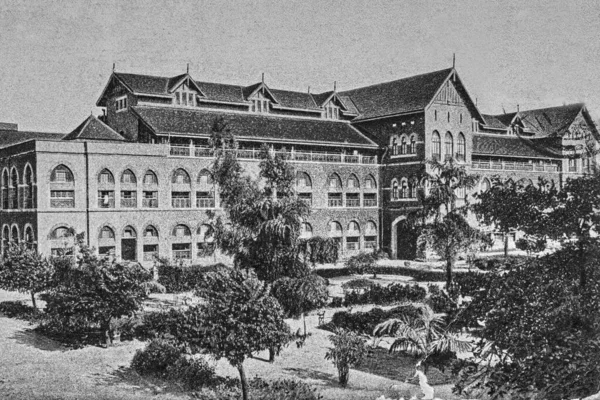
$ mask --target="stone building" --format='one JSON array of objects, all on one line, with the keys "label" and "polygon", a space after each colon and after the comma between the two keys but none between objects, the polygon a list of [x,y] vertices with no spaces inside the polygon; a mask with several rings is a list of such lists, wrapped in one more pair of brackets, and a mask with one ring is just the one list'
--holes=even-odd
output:
[{"label": "stone building", "polygon": [[[206,261],[199,250],[211,240],[206,235],[210,212],[220,212],[218,193],[209,171],[212,159],[208,141],[215,121],[220,118],[239,142],[237,155],[246,170],[257,173],[259,148],[266,142],[275,153],[286,151],[297,172],[298,195],[312,205],[313,213],[303,225],[303,235],[326,235],[338,238],[344,256],[381,247],[396,257],[410,257],[403,222],[408,210],[417,206],[416,187],[428,184],[422,179],[427,159],[454,159],[482,177],[479,191],[489,186],[492,174],[536,184],[539,175],[560,186],[567,177],[586,173],[599,160],[594,151],[600,138],[583,103],[493,116],[480,113],[454,68],[350,90],[315,94],[272,89],[264,81],[244,86],[195,81],[188,73],[170,78],[113,72],[96,104],[106,110],[100,118],[90,116],[67,135],[18,131],[16,126],[0,123],[0,221],[3,246],[18,239],[36,243],[41,253],[50,254],[71,245],[70,231],[85,232],[88,243],[101,254],[114,253],[118,258],[151,263],[155,255],[197,263]],[[470,193],[457,193],[462,200]]]}]

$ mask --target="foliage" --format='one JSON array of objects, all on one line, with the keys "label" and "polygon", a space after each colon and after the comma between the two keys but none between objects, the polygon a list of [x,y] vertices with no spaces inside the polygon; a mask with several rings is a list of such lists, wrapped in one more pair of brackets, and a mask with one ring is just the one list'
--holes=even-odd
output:
[{"label": "foliage", "polygon": [[364,289],[369,288],[375,284],[374,282],[368,279],[364,278],[357,278],[359,279],[354,279],[345,282],[341,285],[343,289],[351,290],[354,289]]},{"label": "foliage", "polygon": [[361,292],[355,290],[346,294],[344,300],[344,305],[348,306],[358,304],[370,304],[385,305],[409,301],[422,301],[426,296],[426,290],[418,285],[410,284],[403,285],[399,283],[394,283],[387,286],[373,285]]},{"label": "foliage", "polygon": [[534,252],[537,253],[546,250],[546,238],[540,238],[528,236],[529,237],[524,237],[517,240],[515,244],[516,248],[527,252],[528,256],[529,255]]},{"label": "foliage", "polygon": [[39,312],[34,308],[19,301],[5,301],[0,303],[0,313],[5,315],[6,317],[20,319],[30,321],[34,321],[40,318]]},{"label": "foliage", "polygon": [[215,368],[205,358],[185,355],[181,355],[174,363],[167,365],[166,374],[169,380],[181,383],[187,389],[192,390],[196,390],[211,383],[215,377]]},{"label": "foliage", "polygon": [[[492,398],[506,397],[516,399],[555,399],[584,397],[596,392],[600,382],[600,251],[597,241],[594,246],[586,247],[583,265],[574,268],[574,263],[580,263],[580,249],[576,246],[569,246],[553,254],[536,259],[531,259],[528,265],[514,268],[503,273],[487,273],[485,281],[468,291],[473,297],[469,307],[472,320],[485,320],[484,327],[477,333],[482,339],[475,351],[475,357],[464,364],[456,388],[461,394],[475,390],[484,391]],[[581,267],[590,278],[586,286],[580,286],[579,277]]]},{"label": "foliage", "polygon": [[337,328],[351,331],[365,335],[371,335],[375,327],[380,323],[391,318],[398,318],[405,315],[416,315],[417,311],[413,306],[406,304],[386,310],[377,307],[365,312],[356,312],[340,311],[335,313],[329,323],[322,326],[322,328],[333,331]]},{"label": "foliage", "polygon": [[377,260],[376,255],[370,252],[360,252],[359,254],[352,256],[347,259],[345,263],[345,267],[353,274],[373,274],[375,278],[377,273],[376,266],[376,262]]},{"label": "foliage", "polygon": [[[280,379],[272,381],[267,381],[261,378],[257,377],[249,381],[250,393],[250,399],[255,400],[318,400],[323,398],[311,386],[303,382],[289,379]],[[202,388],[194,393],[194,398],[201,400],[239,400],[240,396],[239,389],[239,382],[232,379],[221,379],[221,383]]]},{"label": "foliage", "polygon": [[348,383],[350,367],[354,367],[360,365],[366,355],[367,351],[365,344],[365,340],[352,331],[346,331],[342,329],[337,329],[334,335],[330,335],[328,339],[332,342],[333,347],[328,349],[325,355],[325,360],[331,360],[338,371],[339,382],[342,387],[346,387]]},{"label": "foliage", "polygon": [[162,284],[168,293],[177,293],[195,290],[197,285],[201,282],[202,276],[208,272],[215,271],[222,268],[228,268],[225,264],[219,263],[209,266],[191,265],[193,266],[173,265],[168,259],[159,259],[157,264],[158,272],[158,283]]},{"label": "foliage", "polygon": [[113,318],[131,315],[141,307],[141,302],[146,296],[143,283],[151,279],[151,274],[137,264],[121,264],[98,258],[87,248],[83,246],[77,259],[69,258],[56,264],[55,286],[49,293],[45,312],[49,316],[50,324],[56,330],[66,332],[80,329],[86,326],[98,326],[104,334],[105,343],[108,345],[110,341],[110,323]]},{"label": "foliage", "polygon": [[417,359],[416,367],[424,366],[426,372],[428,367],[441,358],[447,358],[458,352],[465,352],[471,350],[470,342],[447,330],[444,321],[444,314],[436,314],[429,305],[422,303],[413,303],[413,307],[417,308],[420,312],[416,315],[407,315],[390,319],[377,325],[372,334],[379,337],[389,336],[394,339],[389,352],[401,352],[413,356]]},{"label": "foliage", "polygon": [[[376,266],[377,274],[396,275],[412,277],[414,282],[435,282],[444,281],[446,276],[444,271],[434,270],[428,270],[405,267],[389,266]],[[346,268],[323,268],[315,270],[316,274],[324,278],[332,278],[351,275],[350,271]]]},{"label": "foliage", "polygon": [[274,282],[271,292],[273,296],[277,299],[285,312],[286,317],[291,317],[296,318],[308,312],[326,306],[328,299],[328,290],[324,279],[314,274],[312,274],[299,278],[281,278]]},{"label": "foliage", "polygon": [[[426,302],[432,309],[435,313],[443,313],[447,315],[452,315],[456,312],[457,308],[457,304],[446,292],[442,290],[436,285],[429,285],[428,288],[429,295]],[[454,280],[457,281],[458,277]]]},{"label": "foliage", "polygon": [[135,371],[142,375],[150,374],[165,375],[168,367],[174,365],[180,357],[182,353],[182,349],[176,346],[171,342],[164,339],[152,339],[143,350],[137,350],[131,362],[131,368]]},{"label": "foliage", "polygon": [[186,328],[186,318],[183,311],[172,308],[167,311],[158,311],[142,313],[138,320],[133,322],[131,326],[131,335],[140,340],[145,340],[159,338],[172,338],[176,336],[178,332],[183,332]]},{"label": "foliage", "polygon": [[29,245],[25,243],[10,243],[3,256],[0,265],[0,288],[11,291],[18,291],[24,293],[30,293],[34,308],[36,308],[35,294],[45,291],[51,287],[54,269],[52,264]]},{"label": "foliage", "polygon": [[521,266],[525,264],[530,260],[530,256],[521,256],[510,255],[506,257],[502,256],[502,257],[497,256],[489,257],[476,258],[470,261],[471,266],[483,271],[507,270]]}]

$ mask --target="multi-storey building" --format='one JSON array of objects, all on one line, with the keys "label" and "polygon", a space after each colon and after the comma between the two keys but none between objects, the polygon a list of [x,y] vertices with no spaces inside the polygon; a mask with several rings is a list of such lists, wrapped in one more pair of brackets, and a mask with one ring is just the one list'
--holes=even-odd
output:
[{"label": "multi-storey building", "polygon": [[[423,178],[427,159],[455,159],[483,177],[478,190],[485,190],[494,174],[535,183],[539,175],[560,186],[566,177],[584,173],[599,159],[594,151],[587,153],[585,148],[597,148],[599,135],[583,104],[494,116],[481,114],[454,69],[448,69],[348,91],[314,94],[272,89],[263,82],[242,86],[195,81],[188,73],[171,78],[113,72],[96,105],[106,110],[100,118],[91,116],[68,135],[25,133],[7,124],[0,124],[1,220],[2,246],[13,240],[35,241],[40,251],[47,254],[71,245],[70,231],[85,232],[88,243],[101,254],[113,253],[120,259],[149,262],[157,255],[196,263],[204,261],[202,249],[208,244],[209,211],[220,212],[218,193],[210,174],[212,155],[208,143],[215,121],[223,121],[239,143],[237,154],[247,171],[257,174],[259,148],[266,142],[274,152],[286,152],[297,171],[298,195],[312,205],[313,213],[303,225],[303,235],[327,235],[338,238],[344,255],[380,247],[395,256],[408,257],[402,222],[408,210],[417,206],[416,187],[428,184]],[[470,194],[458,193],[460,199]]]}]

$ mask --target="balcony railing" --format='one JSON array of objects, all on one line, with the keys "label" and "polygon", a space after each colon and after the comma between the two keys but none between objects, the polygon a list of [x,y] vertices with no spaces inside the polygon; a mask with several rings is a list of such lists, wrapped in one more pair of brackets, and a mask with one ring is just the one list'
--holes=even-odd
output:
[{"label": "balcony railing", "polygon": [[191,259],[191,250],[173,250],[173,255],[174,259],[178,260],[179,259]]},{"label": "balcony railing", "polygon": [[74,199],[51,199],[51,205],[50,203],[51,208],[75,208]]},{"label": "balcony railing", "polygon": [[137,206],[137,202],[135,198],[122,198],[121,201],[121,207],[126,208],[136,208]]},{"label": "balcony railing", "polygon": [[214,208],[215,206],[215,199],[213,198],[197,198],[196,201],[196,207],[199,208]]},{"label": "balcony railing", "polygon": [[342,199],[340,198],[329,198],[328,201],[328,207],[341,207],[343,206]]},{"label": "balcony railing", "polygon": [[[278,151],[277,154],[281,154],[286,153],[290,160],[295,161],[322,162],[361,164],[376,164],[377,160],[376,156],[355,155],[349,155],[338,153],[314,152],[302,152],[292,151],[286,152]],[[178,157],[213,157],[214,154],[212,149],[207,147],[195,147],[180,145],[170,145],[170,155]],[[260,149],[236,149],[236,154],[238,158],[255,160],[260,158]]]},{"label": "balcony railing", "polygon": [[175,208],[191,208],[191,200],[188,198],[172,198],[172,207]]},{"label": "balcony railing", "polygon": [[98,207],[101,208],[114,208],[115,206],[114,198],[105,199],[101,198],[98,201]]},{"label": "balcony railing", "polygon": [[473,161],[471,165],[473,169],[500,170],[532,171],[543,172],[557,172],[559,168],[555,165],[545,164],[545,165],[517,162],[483,162]]},{"label": "balcony railing", "polygon": [[142,202],[142,206],[148,208],[158,208],[158,199],[150,198],[144,198]]},{"label": "balcony railing", "polygon": [[360,207],[360,199],[347,199],[346,202],[346,207]]},{"label": "balcony railing", "polygon": [[365,198],[363,201],[364,208],[365,207],[376,207],[377,205],[377,199],[369,199]]},{"label": "balcony railing", "polygon": [[158,256],[158,252],[157,251],[154,251],[150,252],[144,252],[143,256],[143,260],[146,261],[154,261],[156,256]]}]

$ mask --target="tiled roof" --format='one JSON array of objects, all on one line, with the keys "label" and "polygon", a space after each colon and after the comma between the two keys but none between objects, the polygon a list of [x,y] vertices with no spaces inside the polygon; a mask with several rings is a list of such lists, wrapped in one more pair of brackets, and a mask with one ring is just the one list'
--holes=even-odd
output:
[{"label": "tiled roof", "polygon": [[503,130],[507,129],[507,125],[505,124],[499,119],[495,116],[491,115],[482,114],[482,118],[483,117],[485,122],[485,126],[494,129],[503,129]]},{"label": "tiled roof", "polygon": [[322,107],[327,99],[333,94],[333,91],[330,91],[326,92],[318,94],[311,94],[312,98],[313,96],[314,101],[317,105]]},{"label": "tiled roof", "polygon": [[59,140],[63,138],[64,134],[55,133],[39,132],[26,131],[10,130],[0,130],[0,148],[7,147],[19,143],[31,140]]},{"label": "tiled roof", "polygon": [[342,92],[340,94],[343,96],[350,96],[361,115],[354,120],[356,121],[376,117],[421,110],[423,109],[430,103],[442,84],[448,77],[453,69],[442,70],[388,82]]},{"label": "tiled roof", "polygon": [[214,101],[231,102],[241,103],[245,101],[242,91],[242,87],[238,85],[232,85],[216,83],[204,82],[200,82],[196,81],[196,83],[207,98]]},{"label": "tiled roof", "polygon": [[95,140],[118,141],[125,141],[125,139],[111,128],[96,117],[91,114],[87,119],[82,122],[77,128],[63,138],[61,140]]},{"label": "tiled roof", "polygon": [[312,96],[308,93],[274,89],[271,89],[272,94],[276,97],[279,103],[283,107],[285,107],[318,111],[319,109],[315,103]]},{"label": "tiled roof", "polygon": [[558,155],[551,145],[544,140],[522,138],[518,136],[494,136],[486,134],[473,134],[473,147],[472,154],[487,155],[525,157],[552,157]]},{"label": "tiled roof", "polygon": [[138,93],[155,94],[161,94],[163,95],[168,94],[168,90],[170,82],[170,78],[135,74],[121,73],[113,73],[119,79],[129,88],[134,92]]},{"label": "tiled roof", "polygon": [[208,137],[211,133],[211,129],[215,118],[223,117],[232,133],[238,138],[253,139],[267,139],[281,141],[320,142],[324,144],[331,144],[365,146],[375,148],[376,144],[366,137],[348,123],[337,121],[302,118],[281,117],[270,115],[265,115],[204,110],[191,110],[161,107],[145,107],[137,106],[132,108],[147,125],[158,134],[188,134]]}]

